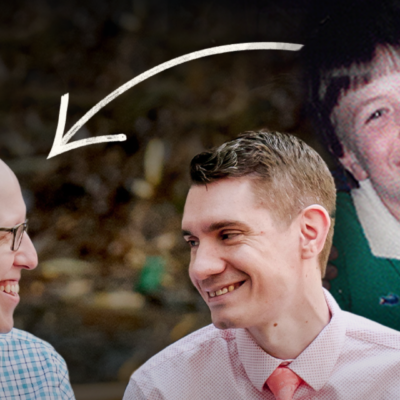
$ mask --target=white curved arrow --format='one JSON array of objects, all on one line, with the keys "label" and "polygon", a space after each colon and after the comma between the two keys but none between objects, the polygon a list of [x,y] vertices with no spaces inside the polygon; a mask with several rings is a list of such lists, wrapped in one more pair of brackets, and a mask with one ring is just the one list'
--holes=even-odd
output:
[{"label": "white curved arrow", "polygon": [[297,51],[301,49],[303,45],[299,44],[272,42],[259,42],[255,43],[248,43],[219,46],[190,53],[173,59],[157,66],[137,76],[115,90],[94,106],[64,135],[69,96],[68,93],[62,96],[61,100],[58,124],[55,137],[52,148],[47,158],[48,159],[67,151],[91,144],[106,142],[126,141],[126,134],[109,135],[84,139],[68,143],[74,134],[92,117],[101,109],[117,97],[129,89],[141,82],[165,70],[186,62],[208,56],[213,55],[237,51],[254,50],[280,50]]}]

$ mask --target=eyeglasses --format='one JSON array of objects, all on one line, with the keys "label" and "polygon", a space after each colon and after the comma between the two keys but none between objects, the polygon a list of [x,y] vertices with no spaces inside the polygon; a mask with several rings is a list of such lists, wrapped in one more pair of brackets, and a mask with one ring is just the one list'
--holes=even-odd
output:
[{"label": "eyeglasses", "polygon": [[24,232],[26,232],[28,228],[28,220],[25,221],[11,228],[6,228],[0,227],[0,231],[12,232],[13,234],[13,239],[11,247],[12,252],[13,251],[17,251],[19,248],[22,241],[23,236]]}]

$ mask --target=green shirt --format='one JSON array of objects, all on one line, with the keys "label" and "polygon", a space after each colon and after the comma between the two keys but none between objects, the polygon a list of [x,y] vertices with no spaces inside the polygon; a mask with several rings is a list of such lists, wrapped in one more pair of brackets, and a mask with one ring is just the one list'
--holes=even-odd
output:
[{"label": "green shirt", "polygon": [[398,260],[376,257],[372,254],[360,223],[350,193],[338,192],[337,207],[334,238],[333,243],[339,254],[337,259],[331,262],[338,267],[338,276],[331,281],[331,292],[342,309],[355,313],[400,331],[400,301],[396,301],[396,296],[400,299],[400,261]]}]

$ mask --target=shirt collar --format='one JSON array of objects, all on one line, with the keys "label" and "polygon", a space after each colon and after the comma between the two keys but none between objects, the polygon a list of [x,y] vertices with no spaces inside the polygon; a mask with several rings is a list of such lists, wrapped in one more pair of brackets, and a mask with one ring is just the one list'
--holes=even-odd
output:
[{"label": "shirt collar", "polygon": [[[317,391],[319,390],[327,383],[340,354],[345,339],[346,327],[342,312],[333,297],[324,288],[324,293],[327,304],[331,314],[331,320],[308,347],[294,360],[290,364],[290,368],[310,386]],[[276,368],[284,361],[271,356],[262,349],[245,329],[238,329],[236,333],[239,358],[243,365],[247,375],[254,386],[262,392],[265,382]]]},{"label": "shirt collar", "polygon": [[377,257],[400,259],[400,223],[390,212],[383,203],[374,189],[369,179],[359,182],[360,188],[351,190],[351,193],[356,211],[370,248],[373,255]]}]

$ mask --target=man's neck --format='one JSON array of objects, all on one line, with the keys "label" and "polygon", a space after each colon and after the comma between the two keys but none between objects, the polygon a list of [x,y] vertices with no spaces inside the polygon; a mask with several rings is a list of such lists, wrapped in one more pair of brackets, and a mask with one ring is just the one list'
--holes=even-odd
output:
[{"label": "man's neck", "polygon": [[247,329],[259,346],[273,357],[285,360],[297,358],[312,342],[330,321],[330,312],[325,299],[321,286],[316,284],[313,290],[306,291],[300,298],[297,294],[293,299],[295,306],[280,310],[279,316],[272,322],[260,326],[252,327]]}]

